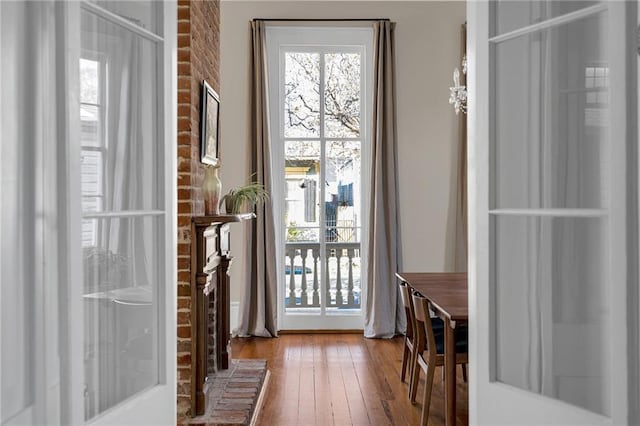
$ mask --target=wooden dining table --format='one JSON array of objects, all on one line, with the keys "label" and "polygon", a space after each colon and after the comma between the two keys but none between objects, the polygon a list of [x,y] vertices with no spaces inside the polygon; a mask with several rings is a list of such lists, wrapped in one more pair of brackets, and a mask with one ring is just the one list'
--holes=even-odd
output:
[{"label": "wooden dining table", "polygon": [[466,273],[399,272],[395,274],[399,280],[407,283],[410,287],[419,292],[429,300],[436,315],[445,321],[445,361],[444,365],[445,373],[445,425],[450,426],[456,425],[456,358],[455,329],[457,325],[468,322],[468,279]]}]

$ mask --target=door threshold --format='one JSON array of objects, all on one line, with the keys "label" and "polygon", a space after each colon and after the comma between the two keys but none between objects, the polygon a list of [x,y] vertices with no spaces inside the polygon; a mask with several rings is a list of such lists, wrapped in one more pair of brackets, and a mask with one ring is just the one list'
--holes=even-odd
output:
[{"label": "door threshold", "polygon": [[278,333],[282,335],[301,334],[363,334],[363,329],[303,329],[299,330],[295,329],[293,330],[279,330]]}]

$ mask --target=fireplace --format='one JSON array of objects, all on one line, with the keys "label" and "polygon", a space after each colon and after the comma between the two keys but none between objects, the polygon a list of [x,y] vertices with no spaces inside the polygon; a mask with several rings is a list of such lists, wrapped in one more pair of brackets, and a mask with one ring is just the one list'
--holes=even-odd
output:
[{"label": "fireplace", "polygon": [[229,368],[230,358],[229,302],[230,268],[231,264],[229,223],[240,222],[253,218],[253,214],[248,214],[193,217],[192,222],[192,241],[191,245],[192,257],[192,269],[191,298],[192,305],[191,316],[192,339],[191,352],[193,379],[191,385],[191,397],[192,413],[196,416],[204,414],[206,410],[207,395],[215,373]]}]

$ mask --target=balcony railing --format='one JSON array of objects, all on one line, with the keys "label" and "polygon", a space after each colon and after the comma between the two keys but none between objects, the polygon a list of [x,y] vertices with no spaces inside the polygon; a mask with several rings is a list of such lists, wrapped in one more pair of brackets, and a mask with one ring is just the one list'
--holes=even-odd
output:
[{"label": "balcony railing", "polygon": [[[361,309],[361,266],[360,243],[355,242],[326,242],[324,262],[321,262],[320,243],[304,242],[287,242],[285,248],[285,305],[287,309],[312,308],[320,308],[324,298],[324,306],[329,309]],[[320,285],[324,277],[328,277],[324,286]]]}]

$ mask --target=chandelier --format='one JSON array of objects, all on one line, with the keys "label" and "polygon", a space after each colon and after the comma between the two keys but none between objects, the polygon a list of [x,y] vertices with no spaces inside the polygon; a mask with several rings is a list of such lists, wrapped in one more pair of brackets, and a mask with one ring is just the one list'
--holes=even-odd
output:
[{"label": "chandelier", "polygon": [[[453,73],[453,79],[454,85],[450,87],[450,91],[449,104],[453,105],[457,116],[461,112],[466,114],[467,108],[467,89],[465,85],[460,83],[460,70],[456,67]],[[462,61],[462,71],[466,76],[467,68],[467,60],[465,55]]]}]

